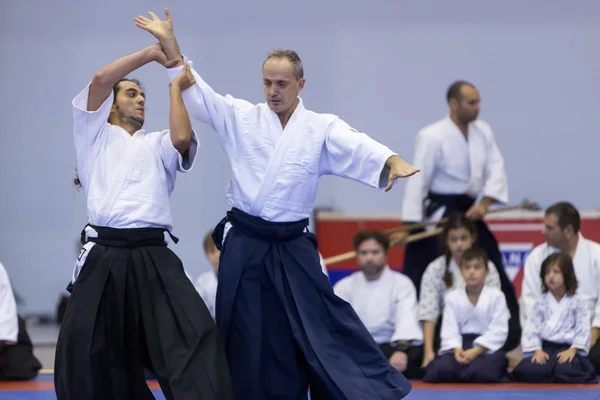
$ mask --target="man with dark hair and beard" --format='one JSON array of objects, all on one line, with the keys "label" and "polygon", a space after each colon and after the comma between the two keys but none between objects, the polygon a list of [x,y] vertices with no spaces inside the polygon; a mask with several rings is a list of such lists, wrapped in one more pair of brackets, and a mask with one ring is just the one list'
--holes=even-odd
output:
[{"label": "man with dark hair and beard", "polygon": [[192,126],[181,94],[196,82],[188,65],[170,82],[169,130],[147,132],[143,130],[146,97],[139,82],[124,77],[147,63],[155,61],[166,67],[177,65],[177,60],[168,61],[161,45],[156,44],[116,60],[99,70],[88,85],[72,101],[75,149],[79,182],[87,199],[87,224],[81,233],[82,248],[78,254],[68,291],[72,293],[61,326],[56,350],[54,383],[57,400],[86,399],[155,399],[145,380],[145,368],[154,373],[166,399],[234,399],[227,364],[215,324],[206,306],[187,277],[180,258],[167,246],[171,240],[175,242],[170,202],[177,175],[192,170],[199,141]]},{"label": "man with dark hair and beard", "polygon": [[[463,212],[475,222],[479,246],[484,248],[490,260],[497,266],[503,291],[511,314],[509,335],[504,350],[509,351],[519,346],[521,332],[519,318],[519,309],[513,285],[506,273],[498,242],[483,220],[492,203],[508,203],[508,186],[503,157],[495,141],[493,133],[488,123],[477,118],[480,108],[480,93],[474,85],[466,81],[455,81],[447,90],[446,98],[450,111],[448,116],[420,130],[417,135],[413,164],[423,171],[408,181],[405,190],[402,211],[402,219],[405,224],[416,223],[428,220],[438,220],[454,212]],[[407,244],[403,271],[413,282],[419,294],[422,276],[428,264],[442,254],[442,247],[437,236]],[[392,243],[402,243],[407,237],[406,231],[391,236]]]},{"label": "man with dark hair and beard", "polygon": [[600,375],[600,244],[585,237],[581,231],[581,216],[579,211],[572,203],[561,201],[552,205],[545,210],[543,233],[546,241],[536,246],[526,257],[523,269],[524,274],[520,301],[521,307],[521,322],[523,326],[535,322],[534,311],[534,305],[542,298],[543,292],[541,271],[543,262],[553,253],[561,252],[569,255],[572,259],[575,275],[578,282],[577,294],[587,306],[591,324],[586,325],[591,329],[588,358],[596,368],[596,372]]},{"label": "man with dark hair and beard", "polygon": [[390,242],[386,234],[379,231],[360,231],[354,237],[353,242],[360,270],[338,281],[334,286],[335,294],[349,303],[355,311],[392,366],[401,372],[408,379],[421,379],[423,375],[421,364],[423,357],[423,332],[417,316],[417,297],[413,282],[401,273],[390,268],[387,259]]}]

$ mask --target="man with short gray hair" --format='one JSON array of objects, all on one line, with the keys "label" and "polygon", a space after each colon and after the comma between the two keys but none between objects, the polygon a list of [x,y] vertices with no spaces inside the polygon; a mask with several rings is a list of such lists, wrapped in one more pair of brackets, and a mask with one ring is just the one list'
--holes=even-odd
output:
[{"label": "man with short gray hair", "polygon": [[[300,58],[292,50],[276,50],[271,52],[263,64],[262,79],[266,103],[255,105],[244,100],[218,94],[192,69],[196,84],[183,94],[185,103],[193,117],[213,128],[219,136],[222,147],[229,157],[234,176],[227,189],[227,198],[232,208],[217,226],[213,236],[216,245],[221,251],[216,306],[216,321],[225,347],[236,398],[253,400],[306,398],[309,386],[312,398],[343,399],[401,399],[409,393],[411,385],[401,373],[392,367],[350,304],[336,296],[320,265],[315,235],[307,231],[308,219],[314,207],[319,176],[328,174],[348,178],[383,191],[389,191],[396,180],[419,172],[390,149],[353,128],[335,115],[315,113],[306,109],[299,95],[305,84]],[[169,14],[166,20],[139,18],[137,24],[157,37],[166,54],[191,66],[191,62],[181,56],[172,31],[172,22]],[[174,79],[183,67],[169,69],[169,78]]]}]

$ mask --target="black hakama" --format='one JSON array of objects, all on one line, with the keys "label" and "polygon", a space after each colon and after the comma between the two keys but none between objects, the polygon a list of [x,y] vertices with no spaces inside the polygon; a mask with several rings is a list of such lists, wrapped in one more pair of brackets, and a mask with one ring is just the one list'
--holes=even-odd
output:
[{"label": "black hakama", "polygon": [[[409,346],[404,352],[407,356],[407,364],[406,369],[402,372],[405,377],[410,380],[415,380],[422,379],[425,371],[421,366],[423,359],[423,351],[424,353],[423,345],[419,345],[417,346]],[[387,359],[389,360],[397,350],[391,343],[380,343],[379,346]]]},{"label": "black hakama", "polygon": [[5,345],[0,348],[0,381],[22,381],[31,380],[35,378],[42,367],[39,361],[35,356],[33,352],[33,346],[27,331],[25,322],[22,318],[18,317],[18,335],[16,344]]},{"label": "black hakama", "polygon": [[[402,374],[391,366],[349,303],[335,295],[328,279],[321,269],[315,235],[306,231],[309,219],[288,223],[272,223],[233,208],[216,227],[213,236],[216,246],[221,249],[216,308],[216,320],[228,359],[236,399],[253,400],[284,399],[306,399],[309,386],[311,399],[358,399],[365,400],[402,399],[411,391],[411,385]],[[222,246],[223,231],[227,221],[232,225]]]},{"label": "black hakama", "polygon": [[[507,372],[508,361],[504,352],[500,350],[490,354],[484,353],[480,355],[468,364],[459,363],[455,358],[454,351],[452,350],[436,357],[426,368],[426,373],[422,381],[432,383],[499,383],[508,382],[508,377]],[[467,350],[473,347],[473,342],[479,335],[468,334],[463,336],[463,349]]]},{"label": "black hakama", "polygon": [[595,344],[591,347],[588,357],[590,361],[594,367],[597,375],[600,375],[600,340],[597,340]]},{"label": "black hakama", "polygon": [[[519,312],[519,307],[514,287],[507,274],[497,240],[484,221],[473,221],[477,230],[477,243],[485,250],[489,260],[493,262],[498,271],[502,290],[505,296],[511,316],[509,323],[509,334],[503,350],[508,351],[512,350],[520,344],[522,330],[520,325]],[[419,296],[422,277],[427,267],[431,262],[442,254],[443,247],[439,237],[436,236],[407,244],[405,250],[403,271],[414,283]],[[425,216],[430,217],[442,206],[446,207],[443,218],[455,212],[465,212],[475,204],[475,199],[466,195],[445,195],[429,193],[425,203]],[[411,231],[411,235],[424,230]]]},{"label": "black hakama", "polygon": [[544,365],[532,362],[532,357],[523,358],[512,373],[513,379],[518,382],[537,383],[597,383],[596,372],[594,367],[587,357],[576,354],[571,362],[559,364],[557,354],[570,348],[571,344],[558,343],[542,341],[542,349],[550,356]]},{"label": "black hakama", "polygon": [[62,324],[57,345],[55,365],[55,387],[58,400],[122,400],[155,399],[145,381],[145,367],[154,373],[167,399],[234,399],[226,361],[215,324],[208,310],[186,275],[180,259],[167,247],[163,229],[117,229],[93,226],[99,237],[87,239],[96,243],[91,249],[74,286],[70,287],[71,295]]}]

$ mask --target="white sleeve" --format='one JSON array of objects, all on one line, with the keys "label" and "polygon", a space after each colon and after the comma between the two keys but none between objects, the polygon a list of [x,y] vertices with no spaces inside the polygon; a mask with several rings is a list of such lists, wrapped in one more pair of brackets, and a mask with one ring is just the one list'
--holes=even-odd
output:
[{"label": "white sleeve", "polygon": [[191,283],[195,282],[194,281],[191,275],[188,270],[184,268],[184,272],[186,276]]},{"label": "white sleeve", "polygon": [[489,287],[498,288],[496,289],[501,289],[501,284],[499,274],[497,269],[494,263],[490,261],[488,263],[488,274],[485,280],[485,285]]},{"label": "white sleeve", "polygon": [[90,175],[92,171],[87,169],[89,157],[95,157],[95,152],[91,150],[99,145],[97,144],[106,137],[106,133],[108,126],[108,120],[112,106],[114,97],[112,89],[108,97],[96,111],[87,111],[89,93],[91,82],[72,100],[75,150],[77,159],[78,175],[83,187],[86,187]]},{"label": "white sleeve", "polygon": [[406,222],[418,222],[424,220],[423,202],[429,190],[438,159],[439,143],[436,136],[429,131],[420,131],[417,135],[416,139],[414,161],[412,165],[422,170],[419,173],[411,177],[407,182],[404,193],[404,197],[402,205],[402,220]]},{"label": "white sleeve", "polygon": [[578,349],[583,356],[588,356],[589,348],[591,341],[591,330],[590,321],[591,319],[589,310],[587,304],[579,298],[575,297],[574,299],[575,303],[575,334],[571,347]]},{"label": "white sleeve", "polygon": [[[597,294],[597,298],[593,316],[591,316],[592,320],[592,328],[600,328],[600,283],[599,286],[599,290]],[[592,262],[594,263],[593,267],[595,270],[597,275],[595,276],[600,276],[600,251],[599,254],[594,254]],[[600,250],[600,247],[597,248]]]},{"label": "white sleeve", "polygon": [[4,341],[8,344],[16,344],[18,339],[18,334],[19,330],[18,325],[18,317],[16,303],[8,275],[3,265],[0,262],[0,341]]},{"label": "white sleeve", "polygon": [[487,162],[485,166],[485,182],[482,195],[485,197],[489,197],[500,203],[506,204],[508,201],[508,187],[507,176],[503,158],[492,133],[491,128],[487,127],[490,133],[487,152]]},{"label": "white sleeve", "polygon": [[322,164],[321,168],[322,174],[331,174],[356,181],[377,189],[384,191],[387,185],[388,176],[382,174],[387,159],[396,154],[386,146],[379,143],[365,134],[357,131],[350,127],[347,123],[340,119],[336,119],[329,131],[325,143],[325,148],[321,160]]},{"label": "white sleeve", "polygon": [[196,290],[202,299],[209,311],[213,317],[214,320],[215,314],[214,310],[215,300],[212,296],[211,288],[209,287],[210,283],[207,281],[205,272],[197,278],[193,284]]},{"label": "white sleeve", "polygon": [[392,342],[400,340],[415,341],[423,342],[423,333],[417,317],[417,299],[416,290],[411,280],[402,276],[406,281],[399,279],[395,289],[396,293],[396,299],[389,299],[396,302],[396,321],[395,330],[391,340]]},{"label": "white sleeve", "polygon": [[424,273],[421,282],[421,286],[419,302],[419,310],[418,321],[428,321],[436,324],[441,313],[441,305],[444,294],[443,290],[445,286],[439,284],[440,277],[436,273],[436,262],[435,260],[429,264]]},{"label": "white sleeve", "polygon": [[451,296],[452,292],[446,296],[445,303],[445,307],[443,313],[440,335],[441,342],[439,354],[457,348],[462,348],[463,344],[462,338],[457,317],[458,317],[460,310],[459,311],[456,304],[457,299]]},{"label": "white sleeve", "polygon": [[[182,97],[187,110],[190,115],[199,121],[208,125],[217,132],[220,138],[221,144],[224,150],[229,153],[234,144],[234,140],[236,130],[235,109],[235,100],[231,95],[223,96],[215,92],[201,77],[192,67],[193,63],[184,56],[184,60],[189,66],[195,78],[196,82],[193,86],[182,92]],[[173,81],[183,70],[183,66],[167,69],[170,81]]]},{"label": "white sleeve", "polygon": [[526,258],[524,266],[524,272],[522,284],[522,288],[520,306],[520,315],[521,325],[524,326],[527,324],[527,320],[532,316],[534,304],[542,298],[542,284],[540,276],[541,263],[538,256],[538,253],[535,248]]},{"label": "white sleeve", "polygon": [[206,272],[202,272],[196,279],[193,283],[196,290],[200,295],[203,299],[207,299],[208,289],[206,282]]},{"label": "white sleeve", "polygon": [[543,315],[543,307],[544,305],[543,298],[539,298],[534,304],[531,311],[531,315],[523,326],[523,331],[521,341],[521,345],[523,353],[528,353],[542,348],[541,332],[544,324]]},{"label": "white sleeve", "polygon": [[336,295],[350,304],[352,288],[350,277],[343,278],[334,285],[333,290]]},{"label": "white sleeve", "polygon": [[318,253],[321,267],[323,273],[327,276],[329,276],[327,267],[321,254],[322,253]]},{"label": "white sleeve", "polygon": [[190,171],[195,163],[198,147],[199,140],[196,132],[192,129],[192,138],[190,146],[184,157],[173,145],[169,130],[161,131],[161,136],[159,140],[159,153],[165,169],[173,176],[178,172],[185,173]]},{"label": "white sleeve", "polygon": [[600,328],[600,291],[599,291],[594,311],[594,314],[592,318],[592,328]]},{"label": "white sleeve", "polygon": [[495,352],[502,348],[504,345],[508,336],[508,324],[510,317],[510,313],[507,306],[505,297],[502,292],[498,291],[494,297],[490,312],[492,313],[492,319],[485,332],[473,341],[474,346],[480,346],[486,348],[490,352]]}]

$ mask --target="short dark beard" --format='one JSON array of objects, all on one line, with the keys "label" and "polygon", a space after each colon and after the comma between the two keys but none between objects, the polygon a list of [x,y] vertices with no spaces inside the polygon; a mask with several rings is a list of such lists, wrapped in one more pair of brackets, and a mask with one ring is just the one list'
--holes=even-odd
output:
[{"label": "short dark beard", "polygon": [[475,120],[476,119],[470,118],[460,118],[459,116],[459,121],[466,126],[467,125]]},{"label": "short dark beard", "polygon": [[367,270],[362,268],[361,269],[364,275],[368,278],[379,278],[381,275],[385,267],[385,263],[384,265],[379,265],[375,266],[376,268],[371,269]]},{"label": "short dark beard", "polygon": [[139,130],[141,129],[144,123],[144,118],[127,117],[126,120],[127,123],[132,126]]},{"label": "short dark beard", "polygon": [[133,127],[137,130],[141,129],[144,123],[144,118],[139,118],[126,116],[120,111],[120,107],[116,104],[117,117],[119,121],[120,121],[122,125],[129,125]]}]

